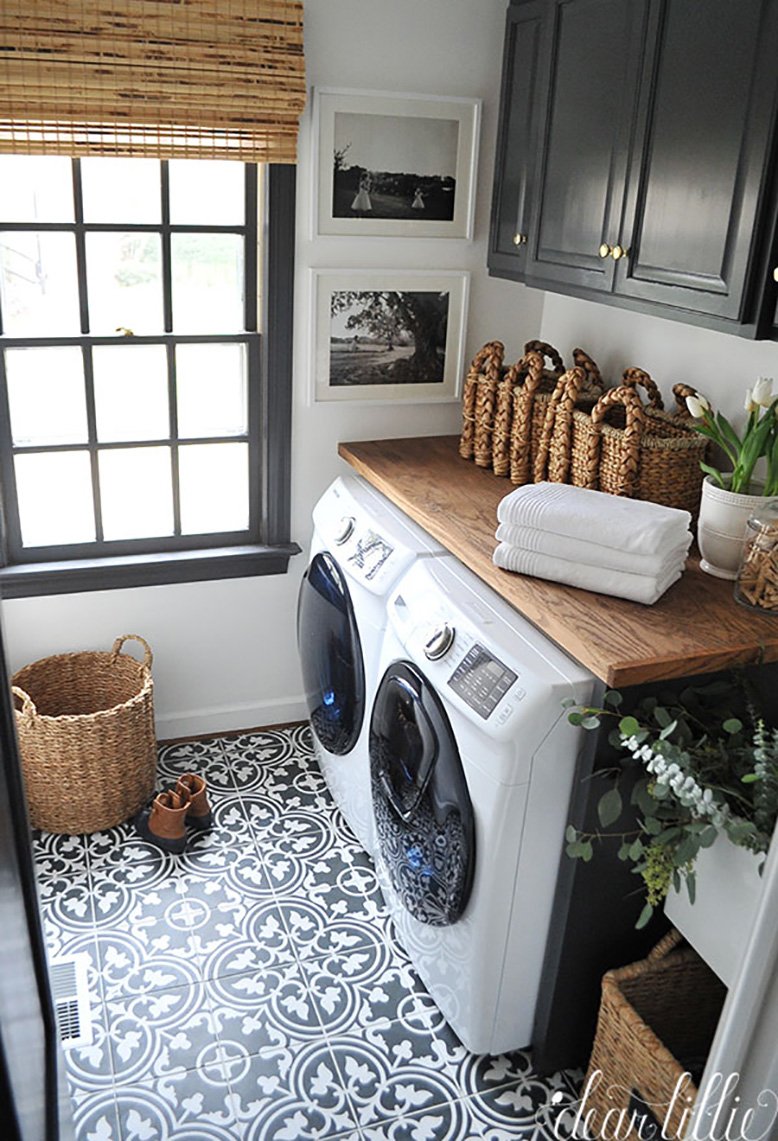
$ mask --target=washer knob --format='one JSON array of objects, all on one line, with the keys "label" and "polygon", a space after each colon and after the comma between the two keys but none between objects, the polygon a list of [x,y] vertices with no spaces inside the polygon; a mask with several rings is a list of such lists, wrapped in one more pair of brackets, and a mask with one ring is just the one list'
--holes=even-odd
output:
[{"label": "washer knob", "polygon": [[341,545],[347,541],[353,533],[356,521],[353,516],[344,516],[340,521],[339,526],[334,535],[334,541],[336,545]]},{"label": "washer knob", "polygon": [[441,625],[434,628],[424,645],[424,653],[428,660],[434,661],[443,657],[450,650],[455,638],[455,629],[445,622]]}]

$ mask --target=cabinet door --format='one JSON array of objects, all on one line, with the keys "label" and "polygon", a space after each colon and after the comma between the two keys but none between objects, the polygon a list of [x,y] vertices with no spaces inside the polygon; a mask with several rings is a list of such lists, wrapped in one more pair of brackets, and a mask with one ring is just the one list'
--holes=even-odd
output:
[{"label": "cabinet door", "polygon": [[631,251],[619,266],[615,288],[618,294],[659,302],[732,319],[745,318],[746,286],[759,233],[760,195],[773,137],[776,89],[775,62],[778,51],[778,5],[772,0],[664,0],[654,75],[647,98],[645,135],[634,165],[636,179],[630,187],[626,218],[635,218],[631,234],[623,239]]},{"label": "cabinet door", "polygon": [[527,260],[527,279],[536,285],[558,283],[609,292],[617,263],[609,253],[621,240],[621,216],[637,104],[644,47],[649,40],[651,0],[550,0],[551,14],[545,39],[542,72],[549,80],[545,105],[539,110],[542,133],[540,168],[534,197],[537,204]]},{"label": "cabinet door", "polygon": [[547,7],[545,0],[532,0],[510,6],[507,16],[502,79],[500,116],[493,194],[488,267],[493,275],[522,280],[524,275],[531,204],[531,184],[535,144],[534,116],[542,19]]}]

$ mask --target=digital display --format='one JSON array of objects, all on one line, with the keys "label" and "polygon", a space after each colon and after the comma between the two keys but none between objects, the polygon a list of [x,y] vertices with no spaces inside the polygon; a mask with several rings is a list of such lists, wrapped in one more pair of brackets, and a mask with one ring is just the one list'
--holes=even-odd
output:
[{"label": "digital display", "polygon": [[486,650],[477,642],[469,651],[448,680],[449,686],[480,716],[486,720],[518,678],[516,674]]}]

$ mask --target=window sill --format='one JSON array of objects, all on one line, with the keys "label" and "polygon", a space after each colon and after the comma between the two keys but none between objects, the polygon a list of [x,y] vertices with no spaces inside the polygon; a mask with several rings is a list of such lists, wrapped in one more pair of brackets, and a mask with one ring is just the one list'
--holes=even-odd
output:
[{"label": "window sill", "polygon": [[0,568],[0,594],[7,599],[57,594],[281,574],[286,573],[290,556],[300,553],[301,548],[294,542],[273,546],[252,545],[144,555],[122,556],[40,563],[30,563]]}]

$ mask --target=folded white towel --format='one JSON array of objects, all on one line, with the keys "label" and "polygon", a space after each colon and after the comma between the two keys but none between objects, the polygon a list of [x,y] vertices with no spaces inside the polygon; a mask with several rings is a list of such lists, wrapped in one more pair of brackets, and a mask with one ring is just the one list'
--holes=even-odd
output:
[{"label": "folded white towel", "polygon": [[691,521],[690,513],[650,502],[614,496],[606,493],[550,482],[520,486],[503,498],[497,506],[498,522],[523,525],[589,541],[595,537],[598,544],[637,554],[663,554],[678,547],[686,539]]},{"label": "folded white towel", "polygon": [[648,605],[653,604],[681,575],[681,566],[659,578],[583,564],[577,564],[549,555],[519,549],[501,542],[494,551],[493,560],[497,566],[520,574],[547,579],[603,594],[624,598]]},{"label": "folded white towel", "polygon": [[660,578],[674,569],[683,568],[692,538],[691,533],[687,531],[683,541],[665,552],[641,554],[606,546],[599,543],[535,528],[500,522],[497,528],[496,535],[497,540],[518,548],[602,568],[610,568],[634,574],[640,574]]}]

